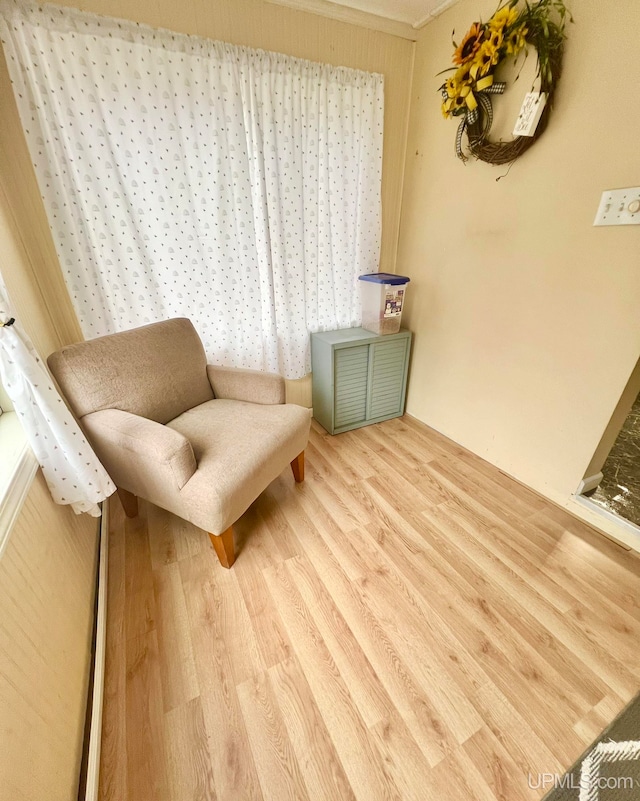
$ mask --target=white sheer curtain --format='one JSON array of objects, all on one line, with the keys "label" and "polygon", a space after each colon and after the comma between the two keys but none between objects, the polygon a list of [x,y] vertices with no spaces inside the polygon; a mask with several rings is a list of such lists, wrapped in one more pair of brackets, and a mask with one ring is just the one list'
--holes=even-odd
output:
[{"label": "white sheer curtain", "polygon": [[378,270],[381,229],[380,189],[382,160],[383,76],[314,63],[51,6],[0,0],[0,30],[19,109],[63,270],[85,337],[90,338],[180,314],[193,319],[210,358],[217,363],[281,371],[291,379],[309,371],[308,332],[355,325],[361,321],[357,275]]},{"label": "white sheer curtain", "polygon": [[114,492],[116,488],[84,437],[84,435],[55,388],[48,373],[27,336],[12,316],[6,289],[0,277],[0,376],[3,385],[19,417],[30,445],[40,465],[54,501],[59,504],[70,504],[76,513],[86,512],[94,516],[100,516],[98,504]]}]

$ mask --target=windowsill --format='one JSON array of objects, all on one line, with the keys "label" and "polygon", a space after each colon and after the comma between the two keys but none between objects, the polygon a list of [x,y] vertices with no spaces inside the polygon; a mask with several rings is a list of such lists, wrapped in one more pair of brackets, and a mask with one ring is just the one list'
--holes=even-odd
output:
[{"label": "windowsill", "polygon": [[8,540],[10,532],[25,499],[38,467],[36,459],[27,443],[25,435],[15,412],[5,412],[0,417],[0,442],[2,455],[0,459],[0,558]]}]

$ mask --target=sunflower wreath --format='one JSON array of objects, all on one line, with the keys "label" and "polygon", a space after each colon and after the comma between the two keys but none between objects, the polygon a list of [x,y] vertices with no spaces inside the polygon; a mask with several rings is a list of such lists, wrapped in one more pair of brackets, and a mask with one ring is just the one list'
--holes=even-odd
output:
[{"label": "sunflower wreath", "polygon": [[[555,90],[561,73],[565,36],[564,31],[566,20],[573,21],[563,0],[539,0],[534,4],[525,0],[524,6],[518,9],[519,0],[509,0],[500,5],[488,22],[475,22],[458,45],[454,42],[453,67],[448,70],[454,73],[440,88],[444,117],[461,117],[456,137],[456,154],[462,161],[468,161],[461,144],[466,131],[469,151],[476,159],[495,165],[512,163],[540,137],[546,128],[552,107]],[[506,82],[494,80],[495,71],[502,62],[510,58],[517,59],[523,52],[526,59],[529,47],[535,49],[537,57],[536,79],[540,81],[540,91],[546,94],[546,103],[533,136],[517,136],[510,141],[492,142],[489,138],[493,117],[491,96],[502,94],[506,88]]]}]

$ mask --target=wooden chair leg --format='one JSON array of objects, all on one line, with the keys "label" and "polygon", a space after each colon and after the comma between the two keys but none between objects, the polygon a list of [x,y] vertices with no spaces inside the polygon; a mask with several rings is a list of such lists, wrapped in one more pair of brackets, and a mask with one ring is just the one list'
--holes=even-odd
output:
[{"label": "wooden chair leg", "polygon": [[215,550],[221,565],[228,569],[234,564],[235,558],[233,535],[233,528],[232,526],[219,535],[210,534],[210,538]]},{"label": "wooden chair leg", "polygon": [[136,517],[138,514],[138,500],[135,495],[121,488],[117,488],[117,492],[126,516],[130,518]]},{"label": "wooden chair leg", "polygon": [[304,451],[303,451],[290,463],[295,481],[298,483],[304,482]]}]

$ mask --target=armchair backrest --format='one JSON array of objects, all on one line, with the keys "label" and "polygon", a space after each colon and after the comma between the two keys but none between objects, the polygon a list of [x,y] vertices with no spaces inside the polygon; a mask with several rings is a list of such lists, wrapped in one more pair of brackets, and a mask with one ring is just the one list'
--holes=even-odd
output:
[{"label": "armchair backrest", "polygon": [[185,318],[177,318],[68,346],[49,356],[48,364],[76,416],[80,418],[87,414],[105,409],[120,409],[165,424],[185,411],[215,397],[206,373],[206,356],[201,341],[191,321]]}]

